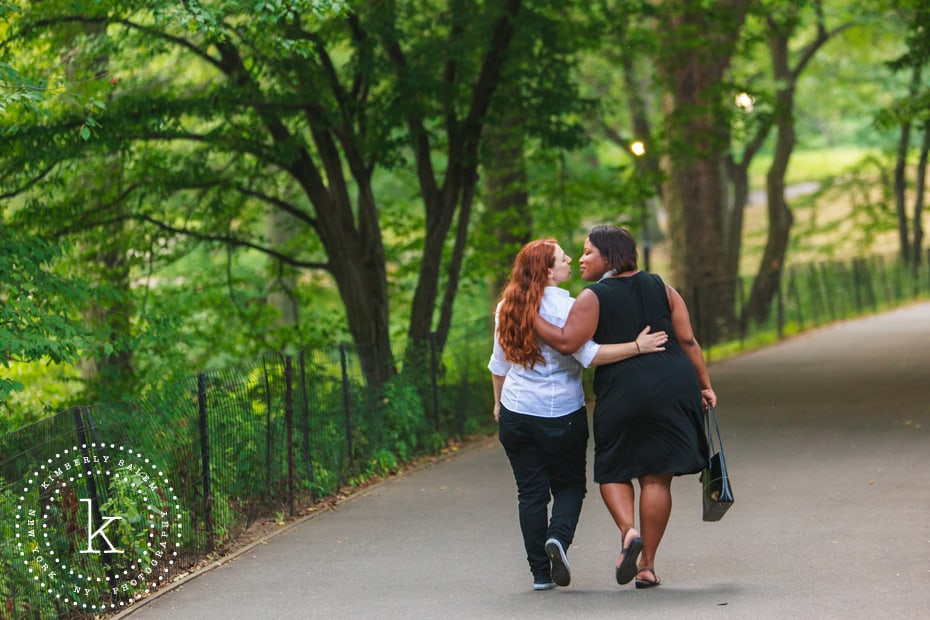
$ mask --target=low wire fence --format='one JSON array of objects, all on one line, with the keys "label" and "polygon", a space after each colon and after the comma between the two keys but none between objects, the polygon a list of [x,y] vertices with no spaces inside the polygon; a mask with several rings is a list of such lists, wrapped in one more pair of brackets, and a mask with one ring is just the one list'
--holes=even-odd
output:
[{"label": "low wire fence", "polygon": [[[347,486],[394,471],[418,455],[439,453],[449,438],[491,431],[492,392],[487,368],[493,325],[489,317],[459,326],[440,355],[431,339],[420,368],[404,371],[387,381],[376,394],[366,384],[361,362],[366,349],[345,345],[309,350],[293,356],[270,354],[245,367],[205,372],[135,401],[74,408],[0,437],[0,533],[0,619],[101,617],[117,611],[228,549],[256,520],[291,516]],[[930,276],[882,258],[798,266],[783,275],[762,321],[750,320],[742,310],[750,280],[726,283],[734,305],[726,319],[691,316],[708,357],[748,343],[771,340],[838,319],[890,307],[930,294]],[[691,293],[698,296],[720,293],[709,288]]]},{"label": "low wire fence", "polygon": [[447,341],[445,356],[432,349],[413,378],[401,372],[374,394],[366,384],[360,362],[366,350],[347,345],[311,350],[292,356],[267,354],[250,366],[204,372],[139,400],[74,408],[0,437],[0,526],[4,543],[0,560],[0,618],[92,618],[116,612],[223,551],[259,519],[281,520],[349,485],[393,472],[418,455],[439,453],[449,438],[481,432],[491,418],[492,394],[486,370],[493,325],[485,320],[466,325]]},{"label": "low wire fence", "polygon": [[[828,261],[790,266],[783,273],[771,273],[773,294],[769,303],[758,313],[751,312],[747,307],[754,280],[753,276],[707,284],[691,292],[692,321],[696,335],[708,357],[721,356],[731,351],[778,340],[814,327],[843,319],[891,308],[930,296],[930,252],[927,260],[916,269],[895,258],[876,256],[845,261]],[[700,312],[702,305],[693,301],[708,297],[725,297],[732,301],[732,306],[709,316]]]}]

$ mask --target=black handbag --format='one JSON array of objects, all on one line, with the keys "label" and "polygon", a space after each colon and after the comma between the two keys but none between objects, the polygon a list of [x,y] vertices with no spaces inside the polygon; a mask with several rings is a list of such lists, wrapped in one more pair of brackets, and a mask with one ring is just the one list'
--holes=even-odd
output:
[{"label": "black handbag", "polygon": [[[709,406],[705,421],[705,426],[710,458],[700,477],[703,493],[703,521],[719,521],[732,505],[734,501],[732,489],[728,475],[717,416],[714,407]],[[713,419],[719,450],[715,451],[715,447],[710,425],[710,418]]]}]

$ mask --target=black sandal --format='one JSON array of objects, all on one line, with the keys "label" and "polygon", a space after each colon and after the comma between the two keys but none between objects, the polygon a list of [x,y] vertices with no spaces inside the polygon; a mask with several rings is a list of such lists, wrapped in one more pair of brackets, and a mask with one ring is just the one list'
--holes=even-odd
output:
[{"label": "black sandal", "polygon": [[641,537],[637,536],[630,541],[629,547],[622,549],[621,554],[623,558],[619,566],[616,567],[615,576],[617,583],[621,585],[626,584],[633,580],[639,571],[636,567],[639,555],[643,547],[643,541]]},{"label": "black sandal", "polygon": [[645,571],[651,572],[655,580],[636,579],[635,586],[638,589],[645,589],[659,586],[661,582],[653,568],[649,567],[644,567],[638,571],[637,575]]}]

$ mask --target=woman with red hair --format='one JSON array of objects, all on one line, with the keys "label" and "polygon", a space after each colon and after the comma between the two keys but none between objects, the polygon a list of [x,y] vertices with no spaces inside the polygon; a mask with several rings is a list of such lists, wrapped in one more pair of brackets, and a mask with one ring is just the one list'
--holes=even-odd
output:
[{"label": "woman with red hair", "polygon": [[[671,484],[674,477],[699,473],[708,462],[708,446],[703,427],[705,409],[717,403],[701,348],[695,337],[686,304],[678,292],[658,276],[638,270],[636,242],[627,230],[616,226],[595,226],[589,230],[579,262],[582,279],[595,283],[581,292],[568,317],[560,322],[536,320],[538,337],[559,351],[569,352],[593,338],[602,343],[623,342],[646,325],[658,327],[668,334],[667,351],[598,368],[594,378],[594,479],[621,535],[621,552],[614,570],[617,584],[627,584],[635,579],[635,588],[652,588],[662,583],[654,570],[657,550],[668,524],[672,507]],[[633,478],[638,480],[640,488],[639,507],[641,534],[635,527]]]},{"label": "woman with red hair", "polygon": [[[568,291],[557,286],[571,277],[571,260],[553,238],[529,242],[518,253],[496,312],[494,349],[488,367],[492,374],[495,400],[494,415],[499,424],[499,438],[511,464],[517,486],[519,519],[528,561],[534,580],[534,590],[546,590],[570,584],[570,569],[565,552],[573,539],[586,489],[586,461],[588,426],[582,383],[582,367],[611,363],[641,354],[662,350],[667,337],[664,332],[651,333],[648,326],[631,342],[602,345],[589,341],[573,354],[563,354],[536,339],[533,326],[537,315],[560,327],[565,322],[574,301]],[[548,515],[550,495],[552,499],[551,520]]]}]

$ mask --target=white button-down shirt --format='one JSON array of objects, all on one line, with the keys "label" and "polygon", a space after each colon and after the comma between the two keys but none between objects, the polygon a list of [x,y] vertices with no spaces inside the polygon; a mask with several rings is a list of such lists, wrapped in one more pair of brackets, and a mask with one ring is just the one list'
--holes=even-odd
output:
[{"label": "white button-down shirt", "polygon": [[[540,341],[540,350],[545,362],[537,362],[532,369],[508,361],[498,339],[499,318],[496,312],[494,345],[488,368],[492,374],[506,377],[501,394],[501,404],[512,412],[542,417],[559,417],[573,412],[584,406],[584,395],[582,385],[582,370],[590,366],[600,347],[597,343],[589,341],[578,351],[571,355],[564,355]],[[574,301],[567,290],[553,286],[547,286],[538,311],[541,317],[560,328],[564,325]]]}]

